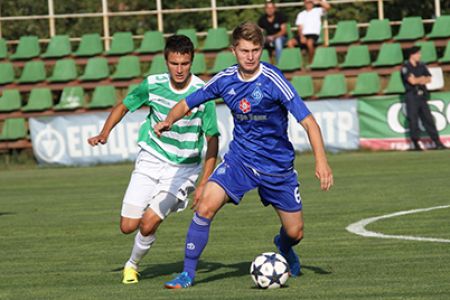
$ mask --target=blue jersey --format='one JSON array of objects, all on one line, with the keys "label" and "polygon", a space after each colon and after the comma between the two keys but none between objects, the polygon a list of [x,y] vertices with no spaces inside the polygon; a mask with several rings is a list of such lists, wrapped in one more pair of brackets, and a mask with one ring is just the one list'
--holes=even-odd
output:
[{"label": "blue jersey", "polygon": [[261,62],[259,71],[252,79],[245,81],[239,74],[237,65],[232,66],[215,75],[204,87],[189,95],[186,99],[186,103],[191,109],[209,100],[222,98],[231,111],[234,119],[233,139],[230,144],[228,154],[248,166],[262,173],[275,175],[287,173],[293,171],[293,163],[295,155],[293,147],[288,138],[287,130],[288,124],[288,110],[300,122],[311,113],[290,83],[277,68],[269,64]]}]

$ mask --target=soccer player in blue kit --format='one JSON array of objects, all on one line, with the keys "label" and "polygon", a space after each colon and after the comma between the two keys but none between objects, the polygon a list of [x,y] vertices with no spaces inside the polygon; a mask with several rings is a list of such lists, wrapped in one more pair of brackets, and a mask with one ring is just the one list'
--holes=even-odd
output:
[{"label": "soccer player in blue kit", "polygon": [[200,89],[190,95],[173,107],[165,120],[155,125],[154,130],[157,135],[170,129],[173,124],[194,108],[207,101],[221,97],[230,109],[234,118],[234,126],[233,139],[223,161],[210,177],[198,204],[186,237],[185,249],[184,270],[175,278],[165,284],[166,288],[186,288],[191,286],[194,282],[198,260],[208,241],[210,225],[215,215],[226,202],[230,201],[237,205],[247,191],[257,188],[263,204],[273,206],[279,217],[282,225],[274,240],[275,245],[288,262],[292,276],[300,275],[301,267],[298,257],[293,248],[303,238],[303,224],[302,203],[294,163],[295,153],[287,133],[289,111],[304,128],[308,136],[316,160],[315,175],[320,181],[321,190],[328,191],[333,184],[332,171],[327,161],[320,129],[311,113],[290,83],[276,67],[260,61],[264,39],[260,28],[255,23],[243,22],[232,33],[232,50],[239,64],[230,67],[217,74]]}]

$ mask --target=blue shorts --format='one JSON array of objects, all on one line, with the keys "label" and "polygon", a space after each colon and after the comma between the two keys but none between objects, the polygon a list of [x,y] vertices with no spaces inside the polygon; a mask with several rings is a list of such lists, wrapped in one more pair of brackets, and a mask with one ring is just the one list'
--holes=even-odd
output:
[{"label": "blue shorts", "polygon": [[297,172],[293,171],[281,176],[277,176],[262,174],[256,170],[240,162],[233,158],[225,156],[224,160],[216,169],[208,180],[216,183],[222,187],[235,205],[239,204],[244,194],[253,189],[258,188],[259,195],[264,206],[271,205],[276,208],[288,212],[302,211],[302,203],[299,191],[299,183],[297,179]]}]

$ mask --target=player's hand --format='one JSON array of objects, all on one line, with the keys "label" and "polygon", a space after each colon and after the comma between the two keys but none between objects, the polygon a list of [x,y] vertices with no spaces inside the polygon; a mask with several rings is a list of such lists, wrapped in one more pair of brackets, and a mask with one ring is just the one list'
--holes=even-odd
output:
[{"label": "player's hand", "polygon": [[332,187],[334,183],[332,171],[327,162],[324,163],[317,163],[316,166],[315,176],[320,180],[320,186],[323,191],[327,191]]},{"label": "player's hand", "polygon": [[196,210],[197,207],[203,193],[205,185],[202,184],[197,186],[195,191],[194,196],[193,202],[191,206],[191,209]]},{"label": "player's hand", "polygon": [[99,144],[106,144],[107,142],[108,137],[106,135],[100,134],[99,135],[92,137],[88,139],[88,143],[92,146],[95,146]]},{"label": "player's hand", "polygon": [[300,39],[301,44],[306,44],[307,42],[307,40],[305,36],[303,34],[300,38]]},{"label": "player's hand", "polygon": [[170,123],[166,121],[162,121],[158,123],[153,127],[154,131],[159,138],[163,132],[168,131],[169,131],[171,127],[171,123]]}]

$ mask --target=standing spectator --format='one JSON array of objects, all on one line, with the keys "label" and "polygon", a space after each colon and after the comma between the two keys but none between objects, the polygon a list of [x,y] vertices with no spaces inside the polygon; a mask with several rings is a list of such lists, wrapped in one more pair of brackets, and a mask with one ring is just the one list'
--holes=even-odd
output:
[{"label": "standing spectator", "polygon": [[407,117],[409,125],[411,139],[413,143],[413,150],[421,151],[422,149],[419,144],[420,136],[420,130],[418,122],[420,117],[420,119],[427,132],[435,144],[434,149],[446,149],[446,148],[439,139],[439,135],[437,130],[427,102],[429,95],[426,86],[431,80],[431,75],[424,63],[420,61],[421,57],[420,47],[414,46],[409,51],[409,58],[403,65],[401,73],[406,92],[405,97]]},{"label": "standing spectator", "polygon": [[264,47],[271,52],[275,48],[275,57],[276,63],[278,63],[281,55],[282,50],[287,39],[287,28],[286,30],[287,17],[283,13],[278,11],[274,2],[270,0],[265,2],[265,14],[260,17],[258,21],[258,26],[264,30],[265,34],[265,42]]},{"label": "standing spectator", "polygon": [[[329,10],[331,6],[326,0],[305,0],[304,2],[305,10],[301,11],[297,16],[295,24],[298,26],[298,35],[294,38],[288,41],[288,47],[294,47],[298,45],[303,49],[306,48],[308,52],[309,59],[309,63],[312,63],[315,51],[316,43],[320,36],[321,30],[321,18],[325,12]],[[315,7],[315,5],[319,5],[321,7]]]}]

